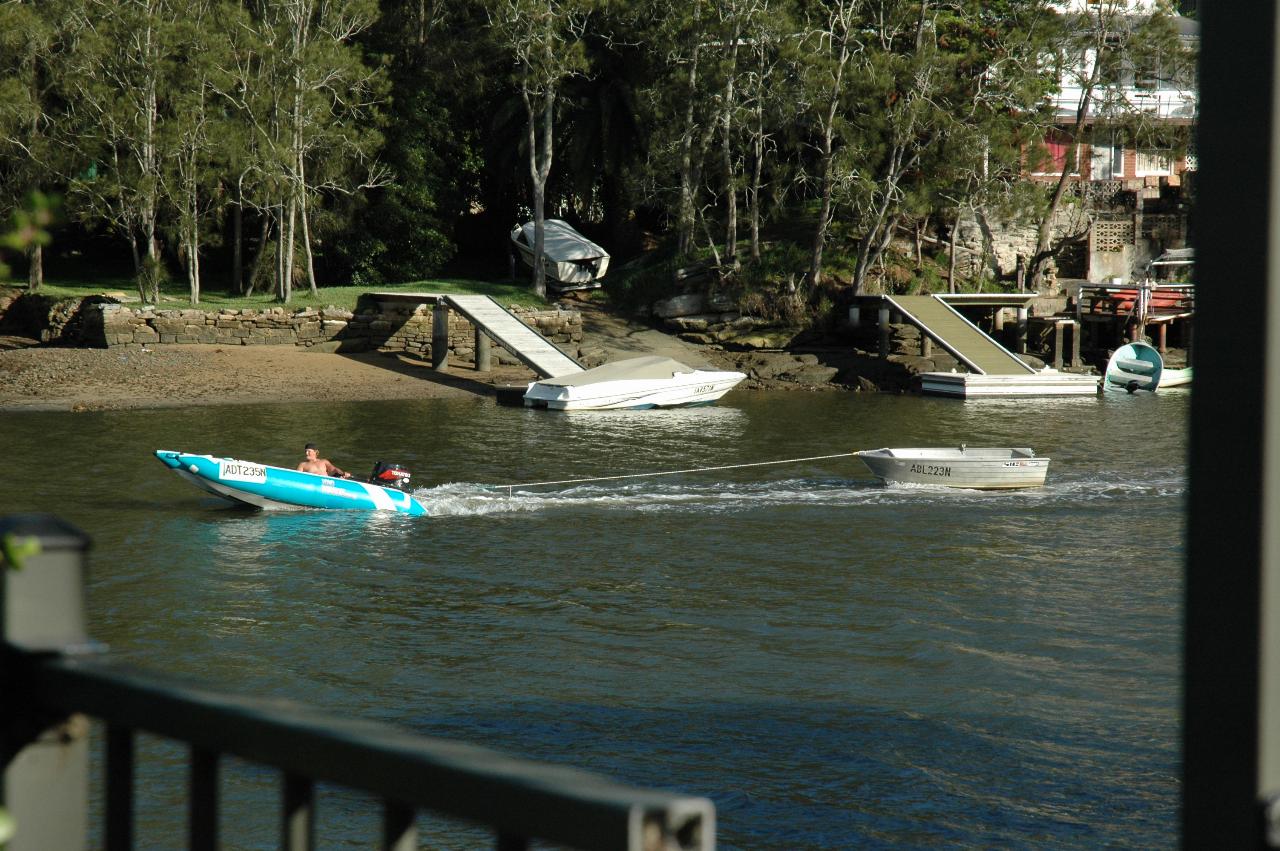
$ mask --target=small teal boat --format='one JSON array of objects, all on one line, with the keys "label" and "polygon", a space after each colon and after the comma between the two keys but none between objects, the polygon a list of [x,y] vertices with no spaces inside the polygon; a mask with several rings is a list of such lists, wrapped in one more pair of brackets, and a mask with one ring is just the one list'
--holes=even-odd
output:
[{"label": "small teal boat", "polygon": [[1139,342],[1125,344],[1117,348],[1109,360],[1103,380],[1103,390],[1124,390],[1130,393],[1140,390],[1155,391],[1160,384],[1163,368],[1163,358],[1155,347]]},{"label": "small teal boat", "polygon": [[[314,474],[241,460],[157,449],[154,454],[160,461],[197,487],[231,501],[264,509],[291,509],[304,508],[393,511],[418,516],[427,515],[425,507],[410,494],[394,487],[384,487],[377,484]],[[409,474],[403,472],[395,481],[406,482]]]}]

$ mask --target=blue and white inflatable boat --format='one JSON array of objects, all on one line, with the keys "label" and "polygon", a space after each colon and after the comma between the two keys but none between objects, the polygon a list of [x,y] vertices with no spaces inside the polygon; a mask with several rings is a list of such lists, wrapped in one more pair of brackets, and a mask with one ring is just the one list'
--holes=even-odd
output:
[{"label": "blue and white inflatable boat", "polygon": [[306,508],[395,511],[415,516],[427,515],[426,509],[417,499],[404,491],[371,483],[314,474],[246,461],[166,450],[155,450],[156,457],[183,478],[202,489],[231,501],[264,509],[289,509]]}]

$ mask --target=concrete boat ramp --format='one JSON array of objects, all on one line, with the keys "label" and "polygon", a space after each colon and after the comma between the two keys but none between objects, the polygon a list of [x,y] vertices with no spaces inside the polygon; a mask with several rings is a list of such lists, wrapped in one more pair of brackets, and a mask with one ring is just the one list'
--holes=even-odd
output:
[{"label": "concrete boat ramp", "polygon": [[[921,373],[922,393],[962,398],[1026,396],[1093,395],[1098,392],[1098,377],[1048,370],[1038,371],[984,332],[960,313],[941,296],[887,296],[882,296],[880,318],[882,327],[887,327],[889,311],[895,310],[968,368],[968,373]],[[1026,308],[1019,308],[1020,316]]]}]

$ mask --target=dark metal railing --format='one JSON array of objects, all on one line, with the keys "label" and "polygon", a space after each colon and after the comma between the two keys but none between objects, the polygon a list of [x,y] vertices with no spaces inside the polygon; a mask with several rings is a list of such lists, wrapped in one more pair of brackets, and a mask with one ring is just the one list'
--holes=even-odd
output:
[{"label": "dark metal railing", "polygon": [[575,848],[662,851],[714,849],[715,809],[709,800],[623,785],[577,769],[514,758],[476,746],[417,735],[386,724],[334,716],[293,701],[225,693],[197,684],[112,663],[86,642],[79,606],[82,558],[88,539],[54,517],[32,515],[0,518],[0,541],[11,555],[33,540],[36,551],[10,559],[0,572],[0,633],[5,639],[0,664],[0,736],[7,777],[0,798],[17,825],[9,850],[86,847],[83,825],[87,794],[87,723],[64,720],[85,714],[106,723],[105,847],[131,849],[134,838],[135,737],[141,731],[187,743],[189,750],[188,844],[193,850],[218,847],[219,763],[227,754],[280,770],[283,789],[281,848],[308,849],[314,846],[315,784],[323,781],[374,794],[383,801],[383,849],[417,848],[416,813],[423,810],[492,827],[499,851],[523,850],[536,838]]}]

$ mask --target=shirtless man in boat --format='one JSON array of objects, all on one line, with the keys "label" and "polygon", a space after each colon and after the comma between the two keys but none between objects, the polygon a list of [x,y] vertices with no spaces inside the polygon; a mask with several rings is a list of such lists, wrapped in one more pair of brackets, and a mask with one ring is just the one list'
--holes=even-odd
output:
[{"label": "shirtless man in boat", "polygon": [[351,478],[350,474],[343,471],[327,459],[319,457],[317,446],[313,443],[307,443],[304,449],[305,460],[298,465],[297,470],[309,473],[344,478]]}]

